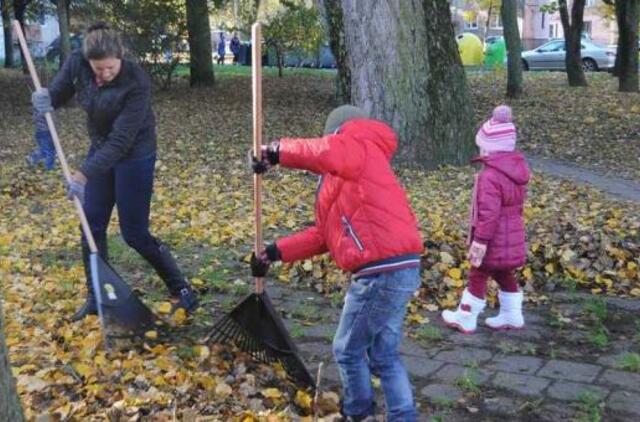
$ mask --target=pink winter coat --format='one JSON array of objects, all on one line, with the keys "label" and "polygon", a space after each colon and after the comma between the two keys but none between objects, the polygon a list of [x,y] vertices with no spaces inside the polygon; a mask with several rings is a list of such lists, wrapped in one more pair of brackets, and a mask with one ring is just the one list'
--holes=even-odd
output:
[{"label": "pink winter coat", "polygon": [[479,162],[483,164],[483,168],[476,177],[472,199],[470,239],[488,246],[482,266],[489,269],[512,269],[522,266],[526,261],[526,251],[525,230],[523,216],[523,209],[527,194],[526,186],[530,178],[530,171],[523,155],[519,152],[499,152],[475,158],[472,162]]}]

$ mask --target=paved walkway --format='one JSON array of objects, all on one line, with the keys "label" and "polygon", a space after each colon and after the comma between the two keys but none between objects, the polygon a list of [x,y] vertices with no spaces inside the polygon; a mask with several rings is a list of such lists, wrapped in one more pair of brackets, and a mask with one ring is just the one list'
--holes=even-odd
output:
[{"label": "paved walkway", "polygon": [[[490,420],[556,421],[567,420],[592,420],[596,413],[607,421],[640,420],[640,372],[624,371],[619,366],[623,353],[640,350],[640,319],[640,302],[614,298],[606,301],[608,327],[608,345],[601,349],[592,345],[593,329],[587,309],[591,295],[573,294],[554,294],[553,302],[526,310],[527,328],[521,331],[493,332],[483,327],[474,335],[462,335],[443,326],[437,313],[428,312],[420,313],[431,322],[410,329],[400,352],[413,380],[423,420],[467,421]],[[269,291],[274,303],[285,314],[285,322],[313,374],[321,360],[326,366],[324,388],[339,388],[339,376],[331,354],[331,339],[336,327],[340,311],[339,304],[332,305],[327,298],[312,292],[294,291],[271,285]],[[490,309],[485,316],[496,312]]]},{"label": "paved walkway", "polygon": [[527,155],[527,159],[533,169],[553,176],[574,181],[580,183],[589,184],[605,192],[618,199],[640,202],[640,183],[625,179],[603,175],[594,171],[583,168],[570,163],[561,161]]}]

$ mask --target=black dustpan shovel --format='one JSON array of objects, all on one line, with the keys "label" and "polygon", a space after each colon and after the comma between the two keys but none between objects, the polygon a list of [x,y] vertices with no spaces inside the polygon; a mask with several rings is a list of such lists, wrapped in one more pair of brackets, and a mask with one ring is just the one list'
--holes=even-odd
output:
[{"label": "black dustpan shovel", "polygon": [[[156,327],[157,318],[140,300],[126,283],[109,264],[99,256],[97,247],[89,226],[82,204],[78,198],[74,197],[73,201],[81,223],[81,227],[89,246],[90,252],[90,265],[93,289],[95,293],[99,316],[105,342],[105,348],[109,348],[108,337],[125,337],[142,334],[149,329]],[[45,118],[54,143],[57,155],[59,159],[65,180],[70,181],[71,175],[54,123],[51,112],[46,112]],[[33,82],[36,89],[40,89],[41,85],[19,22],[14,20],[14,27],[18,36],[19,42]]]},{"label": "black dustpan shovel", "polygon": [[[248,353],[255,359],[266,363],[279,362],[290,377],[298,384],[305,387],[314,387],[313,379],[299,356],[297,349],[264,288],[263,278],[255,278],[256,291],[248,296],[228,314],[217,322],[205,341],[211,339],[217,342],[233,342],[242,350]],[[254,155],[259,157],[262,141],[262,127],[261,58],[261,28],[259,22],[252,25],[252,67],[253,89],[253,127]],[[255,254],[259,254],[263,246],[261,218],[261,175],[254,174],[255,235]]]}]

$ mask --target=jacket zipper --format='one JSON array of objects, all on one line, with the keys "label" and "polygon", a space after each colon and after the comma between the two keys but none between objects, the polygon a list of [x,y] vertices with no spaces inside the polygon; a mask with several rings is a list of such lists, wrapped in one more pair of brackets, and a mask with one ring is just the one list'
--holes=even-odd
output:
[{"label": "jacket zipper", "polygon": [[349,235],[355,243],[360,252],[364,252],[364,247],[350,223],[346,216],[342,216],[341,218],[344,226],[347,231]]}]

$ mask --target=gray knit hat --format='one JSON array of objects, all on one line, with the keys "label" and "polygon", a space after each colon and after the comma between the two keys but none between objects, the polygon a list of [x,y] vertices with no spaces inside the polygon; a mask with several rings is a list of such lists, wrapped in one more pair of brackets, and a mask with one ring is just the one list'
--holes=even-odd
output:
[{"label": "gray knit hat", "polygon": [[361,109],[351,105],[343,105],[336,108],[328,115],[323,134],[328,135],[334,133],[338,128],[346,122],[352,119],[365,118],[369,116]]}]

